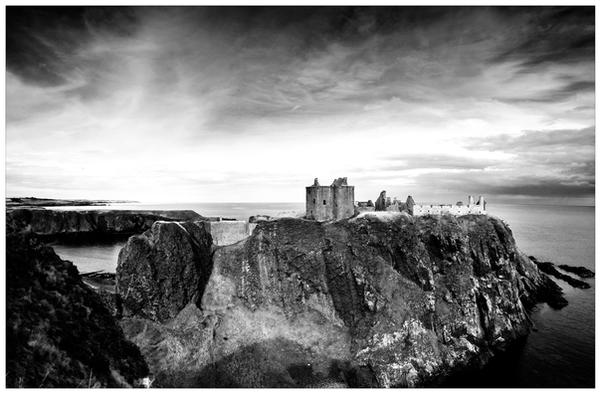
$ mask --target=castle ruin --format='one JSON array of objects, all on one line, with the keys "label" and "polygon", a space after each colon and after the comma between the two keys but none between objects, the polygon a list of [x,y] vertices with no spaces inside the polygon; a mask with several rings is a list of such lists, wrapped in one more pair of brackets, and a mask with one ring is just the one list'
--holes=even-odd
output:
[{"label": "castle ruin", "polygon": [[321,186],[316,177],[313,184],[314,185],[306,187],[306,218],[318,221],[338,220],[351,217],[355,214],[354,200],[354,186],[348,186],[347,182],[347,178],[338,178],[329,186]]},{"label": "castle ruin", "polygon": [[360,213],[377,211],[390,212],[405,212],[413,216],[436,215],[448,214],[453,215],[487,215],[486,202],[481,195],[476,203],[472,196],[468,196],[468,202],[465,206],[461,201],[454,204],[416,204],[412,196],[408,196],[404,203],[396,198],[391,198],[386,195],[386,190],[382,191],[374,203],[370,200],[363,202],[354,202],[354,186],[347,186],[347,178],[338,178],[329,186],[321,186],[316,177],[313,186],[306,186],[306,219],[320,221],[337,220],[348,218]]},{"label": "castle ruin", "polygon": [[[483,196],[479,196],[479,200],[475,203],[472,196],[468,196],[468,204],[466,205],[459,201],[455,204],[416,204],[413,198],[409,195],[407,199],[404,203],[395,198],[386,197],[386,191],[382,191],[375,203],[373,211],[402,212],[406,212],[414,216],[449,214],[453,215],[486,214],[486,203]],[[357,205],[358,212],[370,211],[362,208],[361,203]]]}]

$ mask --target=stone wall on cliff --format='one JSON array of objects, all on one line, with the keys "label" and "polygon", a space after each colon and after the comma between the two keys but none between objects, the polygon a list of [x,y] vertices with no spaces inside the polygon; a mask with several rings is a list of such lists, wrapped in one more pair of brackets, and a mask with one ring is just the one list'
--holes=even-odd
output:
[{"label": "stone wall on cliff", "polygon": [[[210,277],[205,285],[194,278],[193,288],[203,288],[201,303],[196,299],[182,300],[161,319],[145,313],[131,313],[121,322],[126,335],[140,347],[157,379],[156,384],[165,386],[236,387],[423,386],[440,379],[458,369],[482,364],[494,353],[528,332],[530,325],[525,307],[560,292],[559,288],[518,251],[509,228],[500,220],[484,216],[411,217],[405,214],[387,218],[363,217],[329,223],[292,219],[261,222],[249,238],[234,245],[217,248],[214,252]],[[118,281],[134,273],[146,276],[142,288],[157,286],[163,281],[135,261],[156,260],[167,253],[178,253],[177,249],[204,239],[204,235],[188,230],[191,240],[176,231],[163,231],[167,238],[152,249],[139,245],[149,259],[128,259],[128,264],[119,268]],[[140,299],[143,308],[154,308],[161,289],[154,297]],[[187,277],[180,268],[168,272],[178,277],[177,282]],[[124,286],[119,282],[120,293],[134,291],[137,285]],[[127,254],[135,254],[136,243],[132,242]],[[155,231],[173,224],[157,223]]]},{"label": "stone wall on cliff", "polygon": [[202,225],[207,232],[211,234],[213,243],[217,246],[222,246],[234,244],[248,237],[252,232],[256,226],[256,223],[234,220],[223,220],[219,221],[201,221],[196,224]]}]

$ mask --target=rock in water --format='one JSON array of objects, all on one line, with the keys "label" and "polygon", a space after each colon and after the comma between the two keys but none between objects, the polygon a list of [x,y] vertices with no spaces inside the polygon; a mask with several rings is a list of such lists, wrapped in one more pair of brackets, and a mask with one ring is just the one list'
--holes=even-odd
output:
[{"label": "rock in water", "polygon": [[[465,366],[481,365],[496,351],[529,332],[530,323],[524,306],[547,299],[560,307],[562,297],[560,288],[517,251],[510,229],[499,220],[485,216],[466,216],[414,217],[401,215],[382,221],[374,216],[327,223],[293,219],[260,222],[250,238],[237,244],[217,249],[214,254],[212,273],[204,291],[200,310],[194,303],[183,308],[181,303],[170,309],[171,315],[180,309],[178,316],[162,325],[137,315],[121,321],[127,336],[139,345],[157,379],[157,385],[219,387],[324,387],[341,386],[360,387],[421,386],[430,384]],[[141,259],[139,273],[145,276],[146,286],[160,288],[163,278],[152,277]],[[180,236],[179,241],[164,241],[174,253],[189,241]],[[150,309],[160,296],[138,299]],[[134,272],[134,258],[128,271]]]},{"label": "rock in water", "polygon": [[51,248],[43,245],[30,235],[7,235],[6,283],[7,287],[6,381],[8,387],[125,387],[133,385],[148,374],[148,368],[137,347],[125,339],[121,330],[98,296],[82,282],[74,265],[67,261],[62,261]]},{"label": "rock in water", "polygon": [[595,274],[594,272],[585,267],[579,266],[571,266],[563,264],[558,266],[560,268],[568,272],[574,273],[580,277],[583,278],[592,278],[596,275]]},{"label": "rock in water", "polygon": [[540,270],[549,275],[551,275],[566,282],[573,287],[582,289],[586,289],[591,288],[589,284],[578,279],[574,278],[569,275],[564,274],[559,271],[555,268],[554,264],[550,262],[540,262],[536,260],[532,260],[537,266]]},{"label": "rock in water", "polygon": [[154,223],[150,229],[140,235],[132,236],[119,254],[117,269],[117,288],[122,300],[123,312],[125,316],[134,315],[160,322],[173,318],[189,303],[199,303],[212,268],[211,252],[212,238],[202,227],[189,222],[180,223],[159,221]]}]

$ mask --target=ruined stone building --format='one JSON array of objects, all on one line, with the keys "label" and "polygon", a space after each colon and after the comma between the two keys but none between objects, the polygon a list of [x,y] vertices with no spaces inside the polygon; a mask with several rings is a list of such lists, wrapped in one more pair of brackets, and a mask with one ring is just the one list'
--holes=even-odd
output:
[{"label": "ruined stone building", "polygon": [[321,186],[316,177],[313,184],[314,185],[306,187],[306,218],[319,221],[336,220],[352,217],[354,214],[354,186],[348,186],[347,182],[347,178],[338,178],[329,186]]},{"label": "ruined stone building", "polygon": [[[412,209],[415,203],[412,197],[408,195],[406,202],[402,202],[395,197],[393,199],[386,196],[386,192],[385,190],[381,192],[374,205],[374,211],[402,212],[406,212],[412,214]],[[364,212],[364,210],[359,210],[359,212]]]},{"label": "ruined stone building", "polygon": [[486,209],[486,203],[482,195],[475,204],[472,196],[468,196],[468,204],[465,205],[460,202],[456,204],[429,205],[423,204],[413,206],[412,214],[415,216],[419,216],[431,214],[449,214],[458,215],[479,214],[483,215],[487,214]]},{"label": "ruined stone building", "polygon": [[[375,203],[374,211],[399,212],[406,212],[414,216],[447,214],[456,215],[481,214],[483,215],[487,214],[486,209],[486,202],[481,195],[476,203],[471,195],[468,198],[468,204],[464,205],[461,201],[455,204],[416,204],[412,197],[408,196],[407,200],[403,203],[396,198],[392,199],[386,196],[386,191],[382,191]],[[361,207],[357,207],[358,213],[368,211]]]}]

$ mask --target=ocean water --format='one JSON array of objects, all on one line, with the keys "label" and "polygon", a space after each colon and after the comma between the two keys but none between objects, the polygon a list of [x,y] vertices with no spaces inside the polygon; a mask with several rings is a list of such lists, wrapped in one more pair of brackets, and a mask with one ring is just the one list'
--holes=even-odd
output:
[{"label": "ocean water", "polygon": [[[532,319],[536,328],[527,338],[504,355],[495,359],[482,371],[448,383],[449,386],[468,387],[595,387],[595,355],[595,279],[585,280],[592,286],[588,290],[574,289],[564,282],[553,278],[563,289],[569,305],[558,312],[543,304],[538,305],[532,312]],[[587,267],[595,272],[595,207],[488,204],[488,214],[501,218],[509,224],[520,250],[543,261]],[[293,217],[304,213],[304,203],[188,203],[184,204],[118,204],[109,209],[191,209],[205,216],[220,216],[246,220],[249,216],[259,214],[281,217]],[[97,244],[78,246],[57,244],[53,247],[62,258],[73,261],[82,273],[101,270],[115,272],[118,253],[124,242],[108,244]],[[109,207],[68,207],[67,209],[106,209]]]},{"label": "ocean water", "polygon": [[[595,386],[595,284],[594,278],[585,280],[591,285],[590,289],[575,289],[565,282],[552,277],[562,288],[569,305],[558,311],[540,303],[532,312],[531,317],[536,329],[522,342],[505,355],[494,360],[480,373],[452,382],[452,386],[467,387],[523,387],[528,388],[541,387],[567,387],[590,388]],[[542,261],[586,267],[595,272],[595,207],[525,205],[488,205],[488,213],[503,219],[512,230],[518,247],[521,251]]]}]

